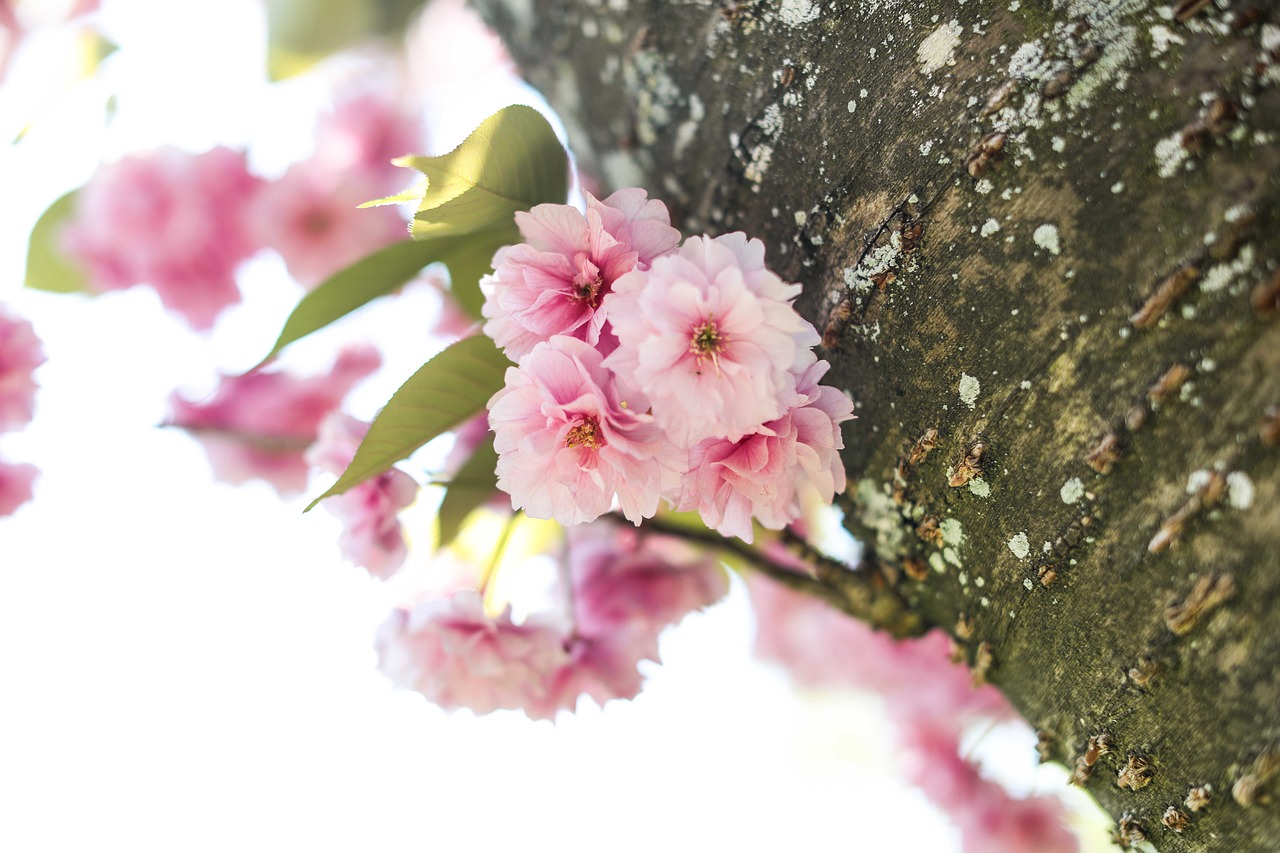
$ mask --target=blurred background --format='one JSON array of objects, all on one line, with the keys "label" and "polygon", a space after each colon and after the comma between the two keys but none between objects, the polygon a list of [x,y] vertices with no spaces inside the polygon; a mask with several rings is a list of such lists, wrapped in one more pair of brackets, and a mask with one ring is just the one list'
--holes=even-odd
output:
[{"label": "blurred background", "polygon": [[[0,2],[0,135],[5,227],[0,232],[0,302],[32,324],[44,347],[34,419],[25,429],[0,435],[0,457],[38,467],[33,499],[0,523],[0,850],[49,851],[126,847],[131,850],[496,850],[531,844],[568,850],[837,849],[946,851],[963,849],[957,823],[908,782],[892,718],[875,692],[795,689],[785,671],[752,656],[755,624],[745,587],[735,578],[728,600],[668,631],[641,696],[535,723],[516,712],[446,714],[411,692],[396,691],[376,669],[371,637],[400,591],[342,560],[335,546],[340,524],[324,512],[301,512],[316,489],[286,498],[262,479],[235,485],[214,479],[202,446],[186,432],[161,427],[174,389],[195,400],[210,394],[220,375],[246,370],[264,354],[304,289],[296,263],[278,251],[259,252],[236,272],[242,298],[199,335],[146,287],[89,296],[23,288],[28,240],[39,216],[61,195],[84,184],[102,163],[169,145],[197,153],[221,144],[246,152],[253,172],[273,180],[314,155],[318,129],[353,92],[395,92],[428,154],[448,151],[493,110],[516,101],[546,109],[459,0],[372,3],[353,0],[136,0]],[[281,367],[303,374],[323,372],[345,343],[375,340],[384,365],[350,395],[344,409],[367,420],[409,374],[448,340],[439,285],[428,278],[288,350]],[[1036,765],[1034,734],[1022,723],[1004,722],[965,732],[965,753],[1014,794],[1061,794],[1084,851],[1105,848],[1105,822],[1059,767]],[[402,517],[411,545],[406,575],[427,570],[433,497],[428,489]]]}]

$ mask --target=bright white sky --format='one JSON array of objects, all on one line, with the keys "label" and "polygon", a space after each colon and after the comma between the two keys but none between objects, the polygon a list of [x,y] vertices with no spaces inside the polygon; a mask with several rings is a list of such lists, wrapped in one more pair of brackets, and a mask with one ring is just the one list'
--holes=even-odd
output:
[{"label": "bright white sky", "polygon": [[[395,692],[375,670],[370,638],[392,602],[389,592],[337,557],[337,523],[322,512],[301,515],[304,499],[283,504],[264,484],[234,487],[213,483],[200,447],[180,432],[156,429],[172,388],[208,389],[216,369],[243,370],[264,351],[299,292],[279,285],[280,263],[263,259],[247,275],[245,304],[226,315],[210,340],[191,335],[143,289],[92,300],[22,290],[26,234],[45,204],[89,175],[99,158],[173,141],[192,147],[258,141],[262,127],[288,127],[287,106],[306,97],[264,90],[262,22],[255,1],[104,0],[111,37],[122,46],[94,81],[68,88],[69,40],[48,37],[24,55],[0,97],[0,131],[7,136],[34,120],[21,145],[0,149],[5,225],[0,234],[0,298],[33,322],[46,347],[36,421],[24,432],[0,437],[0,454],[41,468],[35,500],[0,526],[0,849],[13,851],[496,850],[519,846],[563,850],[953,850],[959,841],[946,820],[892,774],[891,741],[875,698],[798,696],[750,656],[751,619],[741,588],[724,604],[668,633],[642,698],[537,724],[511,713],[448,716],[414,694]],[[304,366],[327,360],[338,342],[375,328],[389,356],[387,370],[352,400],[353,413],[366,418],[428,354],[429,296],[410,293],[395,311],[376,311],[293,355]],[[1027,732],[1005,732],[984,740],[1006,774],[1042,791],[1062,784],[1062,774],[1034,776]],[[456,138],[511,96],[486,103],[467,91],[469,109],[437,136]],[[289,156],[284,131],[264,144],[262,158]],[[118,117],[109,135],[102,132],[105,98],[117,95]]]}]

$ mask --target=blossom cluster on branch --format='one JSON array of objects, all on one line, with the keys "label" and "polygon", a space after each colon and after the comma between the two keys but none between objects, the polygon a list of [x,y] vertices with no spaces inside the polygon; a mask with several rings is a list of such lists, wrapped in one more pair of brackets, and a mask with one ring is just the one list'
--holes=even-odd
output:
[{"label": "blossom cluster on branch", "polygon": [[801,286],[786,283],[765,266],[763,244],[740,233],[680,240],[664,205],[639,189],[625,189],[600,201],[588,195],[585,214],[568,205],[543,204],[516,215],[524,242],[497,252],[494,273],[483,281],[485,330],[517,365],[507,371],[506,384],[488,404],[498,457],[498,483],[527,514],[568,524],[589,521],[610,510],[615,498],[624,516],[636,524],[656,514],[661,500],[680,511],[697,511],[707,526],[751,543],[754,522],[776,531],[797,518],[806,492],[828,504],[845,485],[840,424],[853,416],[849,397],[819,382],[829,366],[813,354],[819,334],[791,305]]},{"label": "blossom cluster on branch", "polygon": [[509,604],[488,607],[490,576],[480,580],[483,591],[476,591],[474,573],[441,555],[430,568],[435,573],[455,582],[396,609],[378,630],[376,642],[381,670],[397,685],[415,690],[445,709],[467,708],[481,715],[502,709],[519,709],[534,719],[552,719],[559,710],[572,710],[584,694],[600,704],[615,698],[634,698],[644,681],[637,667],[641,660],[659,661],[658,636],[664,628],[719,600],[727,591],[727,576],[712,556],[672,537],[627,529],[609,518],[569,529],[554,541],[548,554],[559,566],[554,605],[516,622]]}]

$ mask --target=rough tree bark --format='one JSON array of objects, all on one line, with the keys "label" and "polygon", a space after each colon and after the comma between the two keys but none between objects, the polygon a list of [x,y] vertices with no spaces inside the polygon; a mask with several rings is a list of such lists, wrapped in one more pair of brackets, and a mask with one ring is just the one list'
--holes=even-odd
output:
[{"label": "rough tree bark", "polygon": [[[897,631],[939,625],[954,636],[978,675],[987,674],[1041,733],[1044,754],[1067,765],[1116,819],[1122,842],[1145,836],[1162,850],[1275,850],[1280,841],[1274,777],[1280,752],[1280,476],[1280,233],[1279,13],[1263,2],[999,0],[709,2],[701,0],[476,0],[483,13],[506,37],[523,69],[564,117],[580,161],[609,188],[640,184],[668,202],[685,231],[744,231],[764,239],[778,272],[805,285],[799,308],[823,331],[830,381],[852,394],[860,417],[845,431],[850,489],[842,499],[852,528],[874,545],[874,557],[847,588],[850,608]],[[1211,785],[1209,806],[1191,809],[1188,791]]]}]

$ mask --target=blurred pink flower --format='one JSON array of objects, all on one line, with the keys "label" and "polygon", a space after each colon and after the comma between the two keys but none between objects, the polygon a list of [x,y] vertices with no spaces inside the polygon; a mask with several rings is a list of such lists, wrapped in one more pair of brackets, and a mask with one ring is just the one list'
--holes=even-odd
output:
[{"label": "blurred pink flower", "polygon": [[41,345],[30,323],[10,312],[6,306],[0,303],[0,432],[16,430],[26,425],[32,419],[36,386],[33,375],[34,370],[46,360]]},{"label": "blurred pink flower", "polygon": [[465,589],[446,598],[430,598],[411,607],[398,609],[379,627],[375,640],[380,669],[396,686],[415,690],[447,711],[466,707],[481,715],[500,709],[523,709],[532,718],[552,718],[563,705],[563,674],[572,662],[562,630],[555,622],[535,616],[518,625],[512,621],[509,608],[496,618],[485,615],[480,593]]},{"label": "blurred pink flower", "polygon": [[937,806],[948,814],[960,829],[965,853],[1075,853],[1079,842],[1065,824],[1065,810],[1061,800],[1048,796],[1015,797],[998,783],[983,776],[978,766],[963,755],[955,726],[943,721],[946,708],[938,708],[927,718],[908,718],[901,728],[903,771]]},{"label": "blurred pink flower", "polygon": [[849,686],[882,694],[888,715],[897,723],[903,774],[952,817],[962,832],[965,850],[974,853],[1074,853],[1078,841],[1065,826],[1063,802],[1054,797],[1015,798],[996,783],[983,777],[976,765],[961,754],[960,737],[965,728],[976,721],[1012,719],[1018,715],[992,685],[973,689],[969,670],[949,661],[949,639],[937,629],[917,639],[897,640],[835,610],[821,600],[786,589],[773,581],[747,576],[756,617],[756,653],[764,659],[783,664],[798,683],[813,687]]},{"label": "blurred pink flower", "polygon": [[22,505],[31,500],[33,493],[33,484],[39,473],[35,466],[23,463],[13,464],[0,461],[0,517],[11,515]]},{"label": "blurred pink flower", "polygon": [[616,493],[623,514],[635,524],[656,513],[660,497],[673,495],[685,468],[686,454],[671,444],[645,413],[649,404],[638,394],[625,399],[598,351],[577,338],[558,336],[533,348],[518,367],[507,368],[504,388],[489,401],[489,421],[495,433],[498,485],[512,496],[512,504],[536,518],[553,518],[567,525],[593,520],[609,510]]},{"label": "blurred pink flower", "polygon": [[762,424],[779,417],[799,402],[795,378],[816,360],[811,349],[820,341],[816,331],[791,305],[801,286],[785,283],[764,266],[764,245],[737,232],[716,238],[692,237],[675,253],[656,259],[648,272],[635,271],[617,280],[605,306],[619,343],[606,365],[644,391],[652,402],[655,419],[679,443],[689,447],[706,438],[725,438],[733,442],[757,431]]},{"label": "blurred pink flower", "polygon": [[706,525],[727,535],[735,535],[747,542],[753,542],[752,518],[768,528],[779,530],[802,515],[801,497],[812,492],[825,504],[830,504],[835,493],[845,490],[845,472],[838,451],[844,447],[838,424],[852,417],[852,403],[846,395],[836,389],[817,384],[830,365],[823,361],[814,363],[797,381],[798,404],[779,418],[766,423],[755,432],[735,442],[724,439],[706,439],[690,450],[690,470],[685,479],[680,510],[697,510]]},{"label": "blurred pink flower", "polygon": [[481,313],[488,319],[484,329],[514,362],[522,359],[535,345],[557,335],[568,335],[598,345],[606,319],[603,304],[617,278],[634,269],[647,269],[655,258],[673,249],[679,243],[680,233],[670,226],[669,214],[663,202],[649,199],[643,189],[622,189],[602,201],[588,195],[586,216],[570,205],[542,204],[515,216],[525,242],[500,249],[494,257],[494,273],[481,282],[487,297]]},{"label": "blurred pink flower", "polygon": [[202,402],[188,400],[175,392],[169,400],[172,413],[165,424],[185,429],[201,440],[217,478],[236,485],[255,477],[268,481],[283,495],[300,493],[306,487],[308,466],[303,453],[317,439],[320,421],[338,406],[354,386],[381,366],[378,351],[370,346],[353,346],[342,350],[328,374],[298,377],[279,371],[263,370],[239,376],[224,376],[212,398]]},{"label": "blurred pink flower", "polygon": [[342,93],[332,108],[321,119],[316,130],[316,150],[313,158],[319,168],[347,181],[359,183],[362,190],[370,194],[363,202],[395,192],[412,183],[412,173],[392,163],[395,158],[426,151],[426,142],[421,116],[402,93],[396,78],[375,86],[365,85],[356,90]]},{"label": "blurred pink flower", "polygon": [[681,620],[687,613],[710,606],[728,593],[728,577],[712,554],[692,547],[672,537],[643,533],[606,521],[568,528],[570,574],[576,633],[586,637],[603,637],[626,627],[647,631],[655,639],[662,629]]},{"label": "blurred pink flower", "polygon": [[330,169],[321,160],[313,159],[292,166],[277,180],[268,183],[258,192],[248,218],[264,245],[280,253],[291,276],[306,288],[313,288],[333,274],[369,254],[407,236],[406,224],[395,206],[360,209],[359,205],[376,197],[381,192],[349,173]]},{"label": "blurred pink flower", "polygon": [[990,684],[974,690],[969,669],[950,661],[950,639],[938,629],[917,638],[898,640],[832,608],[829,604],[759,577],[747,576],[757,627],[755,651],[760,658],[783,665],[797,683],[810,687],[845,686],[882,693],[895,715],[915,714],[918,710],[944,716],[954,724],[954,733],[976,718],[1008,719],[1016,715],[1003,696]]},{"label": "blurred pink flower", "polygon": [[248,170],[244,154],[221,146],[196,155],[169,146],[147,153],[129,156],[103,167],[80,192],[76,213],[64,231],[65,249],[87,268],[90,288],[101,292],[144,284],[153,287],[166,307],[182,315],[194,329],[208,330],[222,310],[241,299],[234,275],[237,266],[261,246],[245,216],[260,184]]},{"label": "blurred pink flower", "polygon": [[[371,576],[382,579],[389,577],[403,565],[407,555],[407,549],[397,513],[415,500],[418,489],[416,481],[409,474],[397,469],[392,469],[341,494],[324,499],[321,505],[343,523],[343,531],[338,541],[339,550],[351,562],[368,570]],[[352,460],[369,426],[364,422],[334,410],[321,421],[317,440],[305,454],[307,462],[327,472],[341,475]]]}]

